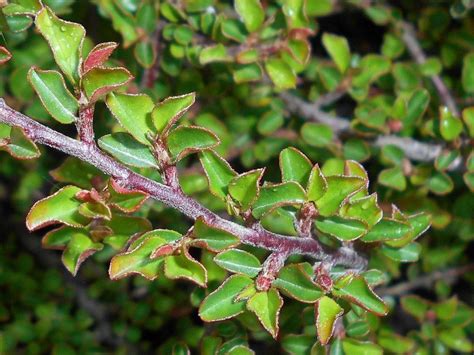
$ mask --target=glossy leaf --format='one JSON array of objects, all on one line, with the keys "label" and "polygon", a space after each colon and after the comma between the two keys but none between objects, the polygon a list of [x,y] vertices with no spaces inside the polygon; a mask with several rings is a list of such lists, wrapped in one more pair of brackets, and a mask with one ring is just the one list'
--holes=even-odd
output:
[{"label": "glossy leaf", "polygon": [[209,182],[209,188],[210,192],[221,199],[225,200],[228,192],[228,186],[232,180],[237,174],[230,166],[227,162],[216,153],[211,150],[209,151],[204,151],[199,154],[200,160],[205,172]]},{"label": "glossy leaf", "polygon": [[32,67],[28,73],[28,79],[39,97],[46,110],[59,122],[65,124],[72,123],[77,120],[77,113],[79,105],[74,96],[70,93],[65,84],[63,77],[59,72],[53,71],[43,71]]},{"label": "glossy leaf", "polygon": [[295,148],[290,147],[282,150],[279,156],[279,161],[282,178],[282,182],[286,182],[293,181],[298,183],[302,186],[306,186],[309,177],[312,169],[312,163],[305,155]]},{"label": "glossy leaf", "polygon": [[277,88],[281,90],[294,88],[296,85],[296,76],[292,68],[284,61],[280,59],[270,59],[265,62],[265,68],[270,78]]},{"label": "glossy leaf", "polygon": [[265,214],[278,207],[286,205],[295,205],[304,203],[306,198],[304,190],[302,189],[300,185],[294,182],[281,183],[283,184],[263,186],[260,191],[260,194],[253,206],[252,214],[257,218],[261,218]]},{"label": "glossy leaf", "polygon": [[62,257],[62,261],[66,268],[70,272],[75,276],[84,260],[96,252],[102,249],[103,245],[100,243],[96,243],[87,235],[83,233],[74,233],[70,238],[66,248],[64,250]]},{"label": "glossy leaf", "polygon": [[123,68],[92,68],[82,78],[82,85],[85,93],[90,102],[94,102],[103,96],[130,82],[133,78],[129,71]]},{"label": "glossy leaf", "polygon": [[335,63],[340,72],[343,73],[348,69],[350,63],[351,55],[349,45],[346,38],[336,35],[328,33],[324,33],[322,37],[322,42],[326,50],[329,54]]},{"label": "glossy leaf", "polygon": [[173,159],[180,160],[187,155],[194,152],[198,152],[205,149],[213,148],[220,143],[218,137],[213,133],[205,128],[194,126],[179,126],[168,134],[166,138],[166,145],[170,152]]},{"label": "glossy leaf", "polygon": [[381,251],[384,255],[395,261],[402,262],[417,262],[422,249],[420,244],[414,242],[400,248],[396,248],[385,245],[382,246]]},{"label": "glossy leaf", "polygon": [[311,279],[312,267],[308,264],[289,264],[281,269],[278,276],[272,284],[275,288],[276,287],[286,295],[295,299],[301,302],[309,303],[313,303],[323,296],[323,292],[320,287],[315,284]]},{"label": "glossy leaf", "polygon": [[113,51],[117,48],[118,44],[114,42],[104,42],[106,43],[101,43],[95,46],[90,52],[87,57],[82,64],[82,74],[86,73],[90,70],[97,67],[101,67],[109,58]]},{"label": "glossy leaf", "polygon": [[206,287],[207,279],[207,271],[202,264],[197,261],[185,250],[179,255],[175,255],[169,256],[165,258],[164,272],[167,278],[174,279],[184,279],[189,280],[193,282],[202,287]]},{"label": "glossy leaf", "polygon": [[279,329],[279,315],[281,308],[283,305],[283,300],[276,289],[271,288],[270,290],[266,291],[258,292],[247,301],[247,309],[255,314],[266,330],[275,338],[277,337]]},{"label": "glossy leaf", "polygon": [[383,218],[380,222],[375,225],[361,240],[365,242],[374,242],[400,239],[413,232],[413,229],[408,223],[394,220],[393,219]]},{"label": "glossy leaf", "polygon": [[368,342],[357,341],[349,338],[342,341],[342,345],[344,352],[348,354],[361,355],[383,355],[383,351],[378,345]]},{"label": "glossy leaf", "polygon": [[0,149],[7,151],[11,156],[17,159],[34,159],[40,156],[40,152],[37,146],[33,141],[29,139],[21,128],[17,127],[11,127],[4,124],[0,124],[0,130],[3,130],[3,134],[1,135],[0,142]]},{"label": "glossy leaf", "polygon": [[108,189],[109,197],[107,201],[109,205],[118,209],[123,212],[127,213],[131,213],[137,211],[143,204],[147,199],[148,195],[138,190],[131,190],[123,187],[118,184],[114,179],[110,179],[108,185]]},{"label": "glossy leaf", "polygon": [[239,202],[239,203],[245,211],[254,203],[257,198],[259,194],[260,188],[259,183],[262,177],[264,170],[262,169],[257,169],[239,175],[233,178],[230,182],[228,186],[228,191],[232,198]]},{"label": "glossy leaf", "polygon": [[315,227],[320,231],[324,233],[335,237],[342,241],[352,241],[359,238],[364,235],[367,231],[367,226],[360,221],[353,219],[348,219],[337,216],[333,216],[322,219],[316,220]]},{"label": "glossy leaf", "polygon": [[447,107],[442,107],[440,110],[440,131],[443,138],[448,141],[451,141],[457,138],[461,133],[463,129],[462,121],[451,113]]},{"label": "glossy leaf", "polygon": [[152,113],[152,117],[153,123],[155,128],[158,133],[162,134],[170,129],[177,121],[180,118],[188,111],[195,101],[195,93],[190,93],[183,95],[179,96],[169,97],[161,102],[153,109]]},{"label": "glossy leaf", "polygon": [[193,236],[197,245],[202,245],[212,251],[221,251],[235,246],[239,244],[240,240],[235,236],[223,230],[209,226],[210,225],[206,224],[202,218],[198,218],[195,223],[193,231]]},{"label": "glossy leaf", "polygon": [[322,197],[326,192],[328,187],[326,179],[317,163],[312,169],[309,178],[307,188],[307,197],[309,201],[316,201]]},{"label": "glossy leaf", "polygon": [[234,273],[238,273],[246,275],[250,277],[255,277],[260,272],[261,268],[261,264],[259,260],[253,255],[245,251],[237,249],[229,249],[231,250],[224,251],[218,254],[214,259],[217,265],[229,271]]},{"label": "glossy leaf", "polygon": [[235,0],[234,6],[236,11],[242,19],[246,27],[249,32],[253,32],[259,29],[263,22],[265,18],[265,14],[261,4],[259,0]]},{"label": "glossy leaf", "polygon": [[370,229],[372,227],[380,221],[383,216],[383,213],[377,202],[377,194],[372,194],[372,195],[353,200],[346,204],[341,208],[341,216],[356,219],[365,222]]},{"label": "glossy leaf", "polygon": [[366,184],[365,180],[357,177],[335,176],[326,176],[327,189],[323,196],[316,200],[316,206],[318,207],[320,215],[324,216],[328,216],[338,211],[342,203],[356,192],[363,188]]},{"label": "glossy leaf", "polygon": [[332,299],[330,297],[324,296],[318,300],[315,304],[315,316],[317,333],[318,339],[322,345],[327,345],[333,333],[336,320],[344,313],[343,309]]}]

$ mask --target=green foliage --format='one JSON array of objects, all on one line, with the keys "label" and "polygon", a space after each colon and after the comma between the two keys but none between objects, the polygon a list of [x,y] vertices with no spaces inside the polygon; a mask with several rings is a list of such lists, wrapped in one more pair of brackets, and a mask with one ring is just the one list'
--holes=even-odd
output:
[{"label": "green foliage", "polygon": [[[16,162],[3,154],[0,158],[1,192],[4,202],[6,255],[0,259],[0,353],[80,353],[253,354],[254,350],[295,354],[473,353],[473,311],[468,292],[473,280],[469,254],[473,238],[474,155],[471,148],[474,135],[474,36],[467,1],[450,4],[421,4],[418,8],[404,4],[290,0],[181,1],[122,0],[60,1],[15,0],[0,5],[0,29],[4,42],[0,48],[0,95],[13,110],[0,103],[0,148],[23,162]],[[77,282],[56,272],[52,254],[37,253],[22,229],[19,222],[32,204],[25,223],[29,231],[44,229],[42,248],[62,251],[61,263]],[[37,142],[73,155],[60,163],[48,153],[41,161]],[[36,123],[6,125],[14,118],[23,119],[16,111],[69,136],[69,140],[53,131],[41,131]],[[67,147],[77,137],[80,152]],[[404,19],[417,19],[416,27]]]}]

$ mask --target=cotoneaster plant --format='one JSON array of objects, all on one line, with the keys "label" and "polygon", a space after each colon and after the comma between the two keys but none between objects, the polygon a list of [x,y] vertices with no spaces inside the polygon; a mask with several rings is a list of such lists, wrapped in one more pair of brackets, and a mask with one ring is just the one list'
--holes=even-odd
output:
[{"label": "cotoneaster plant", "polygon": [[[43,232],[42,247],[62,251],[61,261],[70,274],[81,278],[81,266],[90,258],[108,264],[109,286],[122,279],[141,285],[168,281],[178,303],[184,298],[195,308],[194,328],[190,343],[184,345],[182,334],[172,334],[159,353],[185,354],[198,348],[202,354],[246,354],[280,348],[291,354],[323,354],[442,353],[449,349],[470,353],[473,310],[451,293],[448,283],[473,270],[472,264],[427,275],[419,274],[464,263],[473,229],[469,221],[474,171],[472,148],[474,110],[467,102],[472,98],[474,63],[472,39],[461,26],[443,36],[437,26],[448,20],[442,10],[427,8],[417,26],[426,34],[421,45],[415,27],[404,19],[401,10],[386,3],[288,0],[182,1],[95,0],[85,6],[120,35],[123,41],[93,44],[93,39],[109,37],[87,33],[81,25],[57,17],[70,13],[72,2],[23,0],[0,3],[0,26],[11,46],[0,46],[0,77],[9,76],[9,88],[0,87],[0,148],[19,160],[38,159],[44,144],[68,156],[61,165],[49,173],[57,183],[51,195],[36,201],[25,218],[29,232]],[[346,10],[361,12],[384,31],[380,52],[361,54],[346,37],[326,32],[319,37],[320,17]],[[392,310],[415,321],[408,332],[383,319]],[[436,297],[401,296],[418,287],[429,287],[436,282]],[[105,327],[101,343],[118,345],[111,340],[121,331]],[[450,15],[463,20],[470,8],[452,5]],[[442,75],[443,69],[460,67],[460,81]],[[339,101],[353,112],[350,119],[335,114]],[[146,304],[132,292],[125,292],[116,299]],[[441,59],[425,55],[425,50],[440,47]],[[158,300],[161,319],[167,319],[166,302]],[[407,277],[407,284],[385,286],[393,279]],[[418,240],[433,225],[434,237]],[[451,193],[453,202],[438,198]],[[108,318],[98,315],[100,327]],[[389,201],[400,202],[401,210]]]}]

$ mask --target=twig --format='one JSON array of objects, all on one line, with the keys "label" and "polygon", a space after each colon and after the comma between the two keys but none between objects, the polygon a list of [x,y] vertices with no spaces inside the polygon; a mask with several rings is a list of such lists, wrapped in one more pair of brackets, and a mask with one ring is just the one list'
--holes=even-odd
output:
[{"label": "twig", "polygon": [[123,185],[145,192],[155,199],[179,211],[191,219],[203,218],[206,223],[212,226],[226,231],[238,237],[242,243],[275,252],[288,251],[288,255],[296,254],[309,256],[318,260],[334,258],[333,264],[352,266],[355,260],[360,263],[366,263],[365,259],[354,251],[347,251],[341,254],[340,249],[329,251],[324,250],[319,242],[312,238],[297,238],[273,233],[262,228],[258,229],[248,228],[219,216],[200,204],[192,198],[167,186],[152,180],[134,172],[125,166],[119,163],[104,153],[95,145],[90,145],[66,136],[39,123],[6,105],[4,100],[0,98],[0,122],[22,128],[26,135],[35,142],[51,147],[77,158],[94,166]]},{"label": "twig", "polygon": [[[402,29],[402,38],[410,54],[413,58],[418,64],[422,64],[426,62],[426,56],[418,41],[416,36],[416,32],[414,28],[410,23],[402,21],[400,25]],[[441,100],[450,110],[455,116],[460,117],[460,112],[455,100],[449,89],[447,87],[442,79],[439,75],[432,75],[431,79],[439,95]]]},{"label": "twig", "polygon": [[458,278],[469,272],[474,271],[474,264],[469,264],[463,266],[442,271],[436,271],[419,277],[413,280],[397,284],[393,286],[377,289],[377,294],[381,296],[390,296],[394,297],[403,295],[417,289],[426,288],[430,288],[432,284],[439,280],[442,280],[449,284],[454,284]]}]

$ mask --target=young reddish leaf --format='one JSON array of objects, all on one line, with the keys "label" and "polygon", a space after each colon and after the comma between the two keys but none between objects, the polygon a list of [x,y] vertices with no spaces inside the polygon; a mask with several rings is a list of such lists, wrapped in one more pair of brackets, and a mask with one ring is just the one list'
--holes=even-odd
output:
[{"label": "young reddish leaf", "polygon": [[276,289],[272,288],[270,290],[262,292],[258,292],[247,301],[247,309],[255,314],[265,329],[276,339],[279,329],[279,315],[281,308],[283,305],[283,300]]},{"label": "young reddish leaf", "polygon": [[281,269],[278,276],[272,284],[273,286],[278,288],[284,294],[301,302],[308,303],[313,303],[323,296],[323,292],[320,287],[315,284],[311,279],[310,272],[312,275],[312,268],[307,262],[302,264],[290,264]]},{"label": "young reddish leaf", "polygon": [[211,193],[225,201],[227,194],[228,190],[228,186],[232,180],[237,174],[223,158],[219,156],[216,152],[211,150],[207,151],[204,151],[199,154],[199,157],[209,182],[209,189]]},{"label": "young reddish leaf", "polygon": [[294,181],[305,187],[307,183],[312,170],[312,164],[310,160],[301,152],[295,148],[291,147],[282,150],[279,156],[279,162],[282,179],[282,182]]},{"label": "young reddish leaf", "polygon": [[387,218],[383,218],[382,220],[372,227],[365,236],[360,239],[367,243],[371,242],[375,242],[393,240],[397,240],[402,238],[413,233],[413,228],[409,223]]},{"label": "young reddish leaf", "polygon": [[148,138],[148,133],[154,133],[151,121],[150,114],[154,106],[153,102],[150,97],[144,94],[136,95],[116,93],[111,93],[107,96],[106,101],[107,107],[122,126],[128,132],[137,140],[141,143],[146,145],[150,145]]},{"label": "young reddish leaf", "polygon": [[194,245],[198,246],[202,246],[212,251],[218,252],[235,246],[239,244],[240,240],[235,236],[223,230],[215,228],[205,223],[205,222],[202,218],[198,218],[195,223],[193,230],[193,238],[195,238]]},{"label": "young reddish leaf", "polygon": [[56,71],[44,71],[32,67],[28,73],[28,79],[39,97],[44,107],[51,115],[55,119],[59,122],[65,124],[74,123],[77,119],[77,112],[79,108],[79,104],[74,96],[69,91],[67,88],[62,75]]},{"label": "young reddish leaf", "polygon": [[249,285],[253,283],[252,279],[247,276],[241,275],[233,275],[224,281],[222,285],[206,297],[199,307],[199,315],[203,321],[207,322],[218,321],[232,318],[241,313],[245,310],[246,301],[234,301],[237,295]]},{"label": "young reddish leaf", "polygon": [[78,209],[81,204],[81,202],[75,198],[76,194],[82,189],[74,186],[66,186],[50,196],[35,203],[27,215],[26,222],[27,228],[31,231],[39,229],[52,224],[61,223],[75,227],[81,227],[85,225],[89,222],[89,219],[79,214]]},{"label": "young reddish leaf", "polygon": [[166,137],[166,145],[171,154],[172,158],[178,161],[185,157],[187,155],[191,153],[197,152],[217,146],[220,142],[218,137],[213,133],[211,131],[201,127],[193,126],[180,126],[170,132]]},{"label": "young reddish leaf", "polygon": [[62,261],[66,268],[75,276],[77,273],[82,263],[90,256],[104,247],[101,243],[96,243],[86,234],[75,232],[71,237],[69,242],[62,255]]},{"label": "young reddish leaf", "polygon": [[253,206],[252,214],[256,218],[260,218],[267,213],[276,208],[287,205],[296,205],[304,203],[306,199],[306,194],[299,184],[291,181],[291,182],[282,183],[280,184],[263,186],[260,191],[260,194]]},{"label": "young reddish leaf", "polygon": [[260,261],[253,255],[245,251],[237,249],[229,249],[231,250],[224,251],[218,254],[213,258],[216,264],[225,269],[231,272],[244,274],[251,277],[255,277],[260,272],[262,267]]},{"label": "young reddish leaf", "polygon": [[234,7],[236,11],[242,19],[248,32],[253,32],[258,30],[262,24],[265,18],[265,14],[261,4],[259,0],[235,0]]},{"label": "young reddish leaf", "polygon": [[85,93],[90,103],[94,103],[103,96],[130,82],[133,78],[129,71],[124,68],[93,68],[86,73],[82,78],[82,85]]},{"label": "young reddish leaf", "polygon": [[158,164],[149,147],[138,142],[130,135],[127,133],[119,132],[101,137],[98,141],[99,146],[118,160],[127,165],[142,168],[158,168]]},{"label": "young reddish leaf", "polygon": [[27,137],[22,129],[18,127],[12,127],[2,124],[2,132],[0,140],[0,148],[8,152],[12,156],[17,159],[34,159],[40,156],[40,152],[36,144]]},{"label": "young reddish leaf", "polygon": [[317,163],[312,169],[309,178],[307,186],[307,197],[308,201],[312,201],[314,202],[321,198],[325,193],[327,191],[328,185],[325,177],[321,171]]},{"label": "young reddish leaf", "polygon": [[183,252],[179,255],[167,256],[165,260],[164,272],[166,277],[172,279],[186,279],[191,281],[195,283],[201,287],[206,287],[207,281],[207,271],[202,264],[197,261],[188,253],[187,249],[183,248]]},{"label": "young reddish leaf", "polygon": [[327,189],[323,196],[316,200],[316,205],[321,216],[329,216],[338,211],[344,201],[368,184],[367,181],[358,177],[340,176],[326,176],[327,185]]},{"label": "young reddish leaf", "polygon": [[191,93],[179,96],[169,97],[158,104],[156,106],[153,110],[151,115],[156,132],[160,134],[165,134],[189,109],[193,105],[195,101],[195,93]]},{"label": "young reddish leaf", "polygon": [[1,46],[0,47],[0,65],[2,65],[10,60],[12,56],[11,54],[5,47]]},{"label": "young reddish leaf", "polygon": [[348,283],[344,285],[340,288],[333,290],[333,294],[337,297],[341,297],[349,302],[354,303],[367,310],[378,315],[386,315],[388,312],[388,308],[386,304],[377,296],[367,284],[367,283],[363,276],[354,276]]},{"label": "young reddish leaf", "polygon": [[95,46],[90,52],[87,57],[84,61],[82,65],[82,75],[86,74],[90,70],[94,68],[102,66],[109,58],[113,51],[117,48],[118,44],[114,42],[107,42],[105,43],[101,43]]},{"label": "young reddish leaf", "polygon": [[379,222],[383,216],[383,213],[377,202],[377,196],[375,193],[369,196],[356,199],[352,199],[348,203],[343,205],[340,212],[342,217],[346,217],[356,219],[364,222],[368,225],[369,229]]},{"label": "young reddish leaf", "polygon": [[118,209],[123,212],[127,213],[131,213],[137,211],[143,204],[147,199],[149,195],[141,191],[137,190],[130,190],[121,186],[111,177],[108,184],[108,191],[109,195],[108,202],[109,205]]},{"label": "young reddish leaf", "polygon": [[317,333],[318,339],[322,345],[327,345],[333,333],[335,324],[337,320],[344,312],[343,308],[332,299],[326,296],[319,299],[315,304],[315,316]]},{"label": "young reddish leaf", "polygon": [[352,241],[357,239],[364,235],[367,231],[367,225],[362,222],[358,220],[353,219],[349,219],[337,216],[333,216],[325,218],[317,219],[315,224],[317,229],[322,232],[328,234],[337,238],[342,241]]},{"label": "young reddish leaf", "polygon": [[259,184],[264,172],[264,169],[257,169],[239,175],[233,178],[230,182],[228,186],[228,190],[231,197],[237,201],[242,206],[243,210],[248,210],[258,197],[259,196],[260,188]]},{"label": "young reddish leaf", "polygon": [[77,83],[79,79],[79,74],[78,72],[80,60],[82,53],[82,46],[85,35],[85,30],[80,24],[65,21],[58,18],[48,7],[44,7],[36,16],[35,25],[48,42],[52,51],[56,62],[62,71],[73,84]]}]

